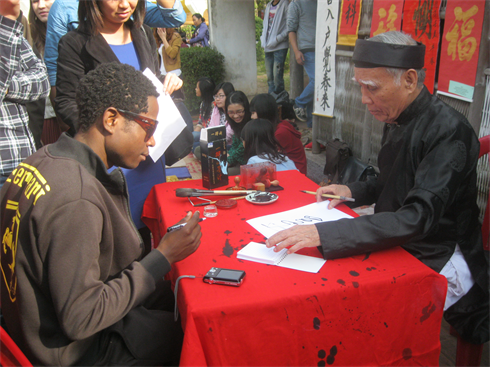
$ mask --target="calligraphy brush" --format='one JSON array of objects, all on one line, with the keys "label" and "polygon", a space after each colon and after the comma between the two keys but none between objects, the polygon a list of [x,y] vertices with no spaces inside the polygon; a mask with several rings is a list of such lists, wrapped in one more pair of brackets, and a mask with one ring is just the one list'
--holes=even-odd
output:
[{"label": "calligraphy brush", "polygon": [[[355,202],[355,200],[354,198],[350,198],[343,196],[334,195],[328,194],[323,194],[320,196],[333,199],[337,199],[346,201]],[[309,191],[303,190],[299,190],[304,193],[316,195],[316,192]]]},{"label": "calligraphy brush", "polygon": [[206,190],[187,188],[177,188],[176,191],[176,197],[194,197],[203,196],[232,195],[247,194],[256,192],[256,190]]}]

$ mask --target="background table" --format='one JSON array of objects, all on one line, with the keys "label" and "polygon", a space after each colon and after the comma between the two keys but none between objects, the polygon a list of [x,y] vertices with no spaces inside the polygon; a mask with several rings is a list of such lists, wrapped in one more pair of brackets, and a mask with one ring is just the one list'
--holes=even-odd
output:
[{"label": "background table", "polygon": [[[170,276],[173,281],[181,275],[196,275],[197,279],[182,279],[179,286],[178,303],[185,335],[180,365],[278,366],[295,365],[438,365],[440,349],[439,335],[447,285],[444,277],[433,271],[402,249],[398,248],[363,255],[327,261],[318,274],[310,273],[236,259],[236,252],[251,241],[262,242],[266,240],[245,220],[306,205],[315,201],[315,197],[298,191],[305,190],[316,191],[318,186],[298,171],[278,172],[278,179],[285,190],[276,192],[280,198],[271,205],[255,205],[240,199],[235,209],[220,210],[217,217],[208,219],[201,223],[203,235],[199,249],[186,259],[173,265]],[[157,242],[167,227],[176,223],[190,210],[196,210],[187,199],[175,197],[175,188],[203,188],[200,180],[159,184],[153,188],[143,210],[144,221],[151,229]],[[201,278],[213,266],[247,271],[244,283],[239,288],[203,283]],[[318,250],[312,247],[301,253],[320,257]]]}]

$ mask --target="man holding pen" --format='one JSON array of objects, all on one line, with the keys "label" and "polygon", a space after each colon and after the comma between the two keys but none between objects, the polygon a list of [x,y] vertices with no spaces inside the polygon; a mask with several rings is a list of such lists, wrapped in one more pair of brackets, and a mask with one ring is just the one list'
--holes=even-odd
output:
[{"label": "man holding pen", "polygon": [[[445,317],[464,339],[476,344],[484,343],[489,340],[488,254],[483,251],[477,204],[476,167],[479,150],[479,143],[474,131],[464,116],[430,94],[423,84],[425,46],[414,41],[411,37],[400,32],[388,32],[366,40],[358,40],[354,52],[355,80],[361,88],[362,102],[376,119],[385,123],[381,149],[378,157],[379,177],[346,185],[334,185],[322,187],[317,191],[317,201],[323,200],[321,194],[331,194],[355,199],[356,205],[376,204],[374,215],[306,226],[297,226],[276,234],[267,241],[267,247],[276,246],[276,251],[289,247],[289,252],[295,252],[304,247],[318,247],[326,259],[346,257],[401,246],[434,270],[448,278],[448,291],[445,306]],[[328,208],[337,206],[342,200],[333,199]]]}]

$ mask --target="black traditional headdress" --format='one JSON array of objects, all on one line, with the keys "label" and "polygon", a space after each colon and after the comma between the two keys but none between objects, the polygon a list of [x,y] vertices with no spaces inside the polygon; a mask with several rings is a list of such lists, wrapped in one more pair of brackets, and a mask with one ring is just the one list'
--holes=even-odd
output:
[{"label": "black traditional headdress", "polygon": [[356,68],[369,68],[384,67],[410,69],[422,69],[424,65],[425,47],[422,43],[417,42],[417,45],[405,45],[393,44],[357,39],[353,55],[353,61]]}]

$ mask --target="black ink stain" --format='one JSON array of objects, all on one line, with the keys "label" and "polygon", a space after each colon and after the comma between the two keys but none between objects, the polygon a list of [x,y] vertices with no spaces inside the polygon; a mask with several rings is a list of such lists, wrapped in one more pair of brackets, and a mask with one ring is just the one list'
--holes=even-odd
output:
[{"label": "black ink stain", "polygon": [[313,320],[313,326],[315,330],[319,330],[320,328],[320,321],[316,316]]},{"label": "black ink stain", "polygon": [[352,276],[355,276],[356,277],[360,275],[358,272],[351,270],[353,271],[351,271],[348,273]]},{"label": "black ink stain", "polygon": [[342,285],[345,285],[345,281],[341,279],[338,279],[337,282],[338,283]]},{"label": "black ink stain", "polygon": [[422,314],[424,314],[420,317],[420,321],[421,323],[429,318],[432,313],[436,310],[436,306],[430,302],[428,306],[424,307],[422,310]]},{"label": "black ink stain", "polygon": [[359,287],[359,283],[357,282],[352,282],[352,283],[354,287],[354,288],[358,288]]},{"label": "black ink stain", "polygon": [[371,253],[372,252],[367,252],[365,255],[364,259],[361,261],[364,261],[368,259],[370,257]]},{"label": "black ink stain", "polygon": [[330,365],[332,365],[335,361],[335,357],[337,353],[337,347],[334,345],[330,350],[330,355],[327,357],[326,362]]},{"label": "black ink stain", "polygon": [[225,242],[225,246],[223,247],[223,251],[222,251],[225,256],[229,257],[234,253],[234,249],[231,246],[228,239]]},{"label": "black ink stain", "polygon": [[412,357],[412,352],[410,348],[405,348],[402,353],[403,358],[406,360],[411,359]]}]

